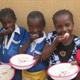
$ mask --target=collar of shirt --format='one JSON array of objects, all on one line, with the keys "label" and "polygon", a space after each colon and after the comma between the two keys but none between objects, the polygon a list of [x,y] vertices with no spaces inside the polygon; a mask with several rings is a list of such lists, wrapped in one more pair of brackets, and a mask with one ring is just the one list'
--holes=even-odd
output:
[{"label": "collar of shirt", "polygon": [[18,25],[15,24],[15,29],[13,33],[15,32],[19,34],[20,34],[20,27],[19,29]]},{"label": "collar of shirt", "polygon": [[41,37],[37,39],[34,40],[31,44],[31,50],[29,51],[33,52],[35,49],[37,44],[41,43],[46,37],[46,33],[44,31],[43,33],[43,37]]},{"label": "collar of shirt", "polygon": [[15,33],[21,34],[20,33],[20,27],[19,29],[18,25],[15,24],[15,29],[12,34],[8,42],[8,35],[5,36],[4,43],[4,47],[8,49],[9,49],[10,46],[12,41],[15,41],[13,40]]}]

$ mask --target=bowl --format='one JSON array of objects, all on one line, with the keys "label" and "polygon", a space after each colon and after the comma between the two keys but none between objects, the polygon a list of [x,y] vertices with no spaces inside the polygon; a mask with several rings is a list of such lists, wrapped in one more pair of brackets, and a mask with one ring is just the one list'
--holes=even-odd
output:
[{"label": "bowl", "polygon": [[12,57],[11,57],[10,61],[10,65],[16,69],[22,70],[26,69],[30,69],[33,65],[34,67],[35,62],[34,57],[30,55],[26,54],[19,54],[14,56]]},{"label": "bowl", "polygon": [[12,68],[10,68],[12,67],[7,64],[1,64],[0,67],[0,80],[12,80],[12,78],[13,78],[15,74],[15,70]]},{"label": "bowl", "polygon": [[48,74],[52,79],[57,80],[70,80],[76,77],[79,71],[79,66],[77,65],[73,65],[70,63],[60,63],[55,65],[54,65],[48,68]]}]

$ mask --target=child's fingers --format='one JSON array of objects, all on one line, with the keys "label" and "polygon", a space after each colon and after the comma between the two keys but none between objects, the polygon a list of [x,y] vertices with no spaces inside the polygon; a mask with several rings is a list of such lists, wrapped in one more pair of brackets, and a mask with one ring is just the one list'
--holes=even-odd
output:
[{"label": "child's fingers", "polygon": [[77,61],[72,61],[71,64],[73,65],[77,65]]},{"label": "child's fingers", "polygon": [[67,37],[66,37],[63,35],[59,36],[57,36],[58,43],[59,42],[63,42],[67,40],[69,38]]},{"label": "child's fingers", "polygon": [[38,64],[41,59],[41,55],[39,55],[33,58],[36,60],[35,65]]}]

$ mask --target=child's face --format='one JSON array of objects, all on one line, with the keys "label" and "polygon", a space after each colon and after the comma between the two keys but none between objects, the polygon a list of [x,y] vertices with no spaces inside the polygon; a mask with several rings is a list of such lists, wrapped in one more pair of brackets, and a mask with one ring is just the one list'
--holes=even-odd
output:
[{"label": "child's face", "polygon": [[73,31],[74,24],[71,20],[69,16],[70,15],[65,14],[63,15],[57,16],[55,26],[57,33],[63,35],[67,32],[71,35]]},{"label": "child's face", "polygon": [[12,18],[8,16],[7,16],[3,18],[1,22],[3,26],[6,30],[10,28],[14,30],[15,28],[15,20]]},{"label": "child's face", "polygon": [[31,34],[32,35],[39,38],[42,34],[44,27],[39,21],[33,20],[32,22],[31,20],[31,25],[29,26],[29,30]]}]

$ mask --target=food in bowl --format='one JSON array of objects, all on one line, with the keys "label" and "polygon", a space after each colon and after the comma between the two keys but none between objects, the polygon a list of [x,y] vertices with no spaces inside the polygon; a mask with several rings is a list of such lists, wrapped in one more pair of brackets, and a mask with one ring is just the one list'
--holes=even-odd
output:
[{"label": "food in bowl", "polygon": [[12,67],[7,64],[3,64],[1,65],[0,66],[0,80],[11,80],[13,77],[15,73],[14,69],[12,68],[10,68]]},{"label": "food in bowl", "polygon": [[70,34],[69,33],[65,33],[64,36],[65,38],[69,38]]},{"label": "food in bowl", "polygon": [[23,70],[24,69],[28,69],[32,67],[35,63],[34,57],[30,55],[26,54],[19,54],[14,56],[10,59],[10,63],[14,68]]},{"label": "food in bowl", "polygon": [[52,66],[48,69],[48,74],[52,79],[59,80],[70,80],[76,77],[79,71],[79,67],[77,65],[73,65],[70,63],[59,63],[61,64],[57,64]]}]

